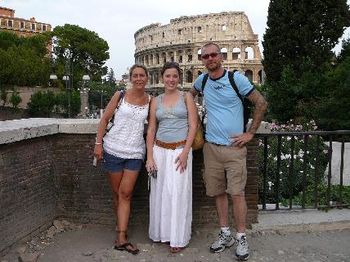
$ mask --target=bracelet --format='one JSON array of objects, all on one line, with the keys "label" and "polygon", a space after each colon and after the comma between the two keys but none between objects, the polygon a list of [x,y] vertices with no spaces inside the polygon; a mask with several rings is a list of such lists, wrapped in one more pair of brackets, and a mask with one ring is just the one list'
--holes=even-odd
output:
[{"label": "bracelet", "polygon": [[95,141],[95,145],[102,145],[102,143],[96,142]]}]

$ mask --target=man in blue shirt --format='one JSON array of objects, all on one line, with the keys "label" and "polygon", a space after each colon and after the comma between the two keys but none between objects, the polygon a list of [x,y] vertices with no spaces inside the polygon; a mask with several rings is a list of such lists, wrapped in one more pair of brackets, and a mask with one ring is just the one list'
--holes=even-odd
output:
[{"label": "man in blue shirt", "polygon": [[[237,247],[235,253],[236,257],[240,260],[247,260],[249,256],[249,248],[245,234],[247,207],[245,197],[245,188],[247,176],[246,163],[246,158],[247,150],[245,145],[253,138],[262,120],[267,109],[267,103],[263,96],[251,84],[245,76],[236,71],[233,76],[234,81],[241,96],[248,98],[254,106],[253,119],[250,126],[246,132],[244,127],[243,104],[240,98],[232,86],[229,79],[228,71],[224,69],[222,65],[223,57],[217,44],[210,42],[201,47],[201,59],[208,71],[209,76],[202,91],[202,85],[205,74],[200,75],[195,81],[191,92],[194,96],[203,92],[207,115],[206,134],[205,138],[206,142],[203,149],[205,170],[203,175],[206,186],[206,194],[215,198],[217,211],[221,228],[218,239],[209,247],[211,252],[221,252],[227,247],[232,246],[236,241]],[[232,196],[234,218],[237,232],[235,237],[232,237],[228,223],[228,194]]]}]

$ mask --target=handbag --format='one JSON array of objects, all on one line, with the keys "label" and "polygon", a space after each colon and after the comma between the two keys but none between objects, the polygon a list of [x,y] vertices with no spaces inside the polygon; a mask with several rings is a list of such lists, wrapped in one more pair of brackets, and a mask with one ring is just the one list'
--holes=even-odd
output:
[{"label": "handbag", "polygon": [[197,150],[203,148],[205,140],[204,142],[203,128],[202,123],[203,122],[199,121],[198,122],[196,133],[192,144],[192,148],[193,150]]},{"label": "handbag", "polygon": [[[204,139],[204,134],[203,121],[203,117],[201,121],[201,119],[198,112],[197,116],[198,120],[198,123],[196,133],[193,141],[191,146],[192,148],[192,150],[196,150],[204,148],[203,147],[205,142]],[[183,94],[185,93],[182,93],[184,101],[184,102],[187,108],[186,100],[185,96]]]}]

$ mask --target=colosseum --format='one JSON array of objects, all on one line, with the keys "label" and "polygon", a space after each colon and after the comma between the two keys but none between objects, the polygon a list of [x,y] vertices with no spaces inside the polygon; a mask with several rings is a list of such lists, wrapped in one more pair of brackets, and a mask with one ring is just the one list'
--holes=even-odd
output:
[{"label": "colosseum", "polygon": [[135,62],[143,64],[148,68],[150,73],[149,88],[151,93],[160,93],[162,88],[160,72],[163,63],[167,61],[175,61],[179,63],[183,73],[182,80],[182,88],[186,90],[191,88],[193,80],[205,70],[200,59],[201,46],[206,42],[211,41],[217,43],[221,48],[224,59],[223,66],[230,70],[238,70],[245,74],[253,83],[258,84],[262,83],[263,79],[263,68],[261,62],[261,54],[258,45],[258,35],[254,33],[247,16],[244,12],[222,12],[191,16],[184,16],[170,20],[170,24],[162,25],[159,23],[151,24],[140,29],[134,34],[136,48],[135,53]]}]

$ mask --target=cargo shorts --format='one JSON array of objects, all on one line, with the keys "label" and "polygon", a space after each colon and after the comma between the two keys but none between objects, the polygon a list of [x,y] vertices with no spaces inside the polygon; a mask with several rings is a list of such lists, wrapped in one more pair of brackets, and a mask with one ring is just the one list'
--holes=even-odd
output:
[{"label": "cargo shorts", "polygon": [[247,154],[247,149],[245,146],[240,148],[240,147],[216,145],[208,142],[206,142],[203,148],[204,164],[205,169],[204,172],[203,177],[206,188],[206,194],[209,196],[215,196],[220,195],[226,192],[231,195],[239,195],[244,194],[247,178],[246,158]]}]

